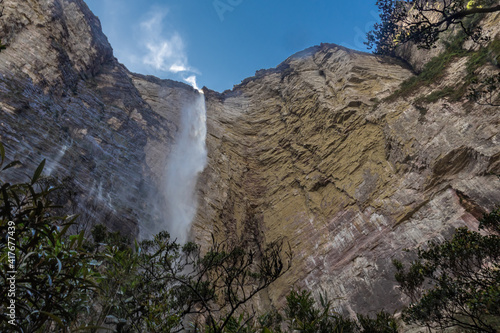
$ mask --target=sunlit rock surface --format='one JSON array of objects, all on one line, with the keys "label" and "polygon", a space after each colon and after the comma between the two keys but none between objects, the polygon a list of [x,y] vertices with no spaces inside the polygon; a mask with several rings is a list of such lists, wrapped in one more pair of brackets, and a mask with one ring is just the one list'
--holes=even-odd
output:
[{"label": "sunlit rock surface", "polygon": [[[396,288],[391,260],[402,256],[402,248],[412,249],[432,239],[448,238],[458,226],[477,227],[477,218],[500,202],[500,181],[494,174],[500,174],[500,118],[496,107],[445,100],[418,106],[413,100],[441,88],[456,85],[465,74],[467,59],[457,59],[438,83],[418,89],[408,96],[385,101],[412,72],[400,61],[353,51],[331,44],[322,44],[294,55],[274,69],[260,71],[230,91],[219,93],[206,89],[208,165],[198,181],[199,207],[191,237],[204,245],[209,244],[211,232],[219,239],[245,239],[261,244],[282,238],[291,245],[294,255],[293,268],[259,299],[261,305],[280,302],[293,285],[327,293],[339,309],[347,313],[397,309],[404,302]],[[161,183],[165,180],[165,162],[178,133],[181,110],[198,95],[192,88],[184,84],[131,73],[117,62],[97,20],[82,1],[59,0],[31,1],[4,0],[0,5],[0,40],[9,47],[0,53],[0,135],[9,156],[19,159],[32,170],[45,157],[53,175],[67,180],[76,194],[68,200],[92,218],[124,232],[135,233],[163,222]]]},{"label": "sunlit rock surface", "polygon": [[383,98],[393,93],[401,82],[412,75],[409,70],[393,60],[352,51],[333,45],[321,45],[294,55],[274,70],[259,73],[225,94],[207,93],[209,164],[200,188],[202,202],[194,233],[198,241],[208,242],[209,231],[226,238],[249,237],[258,242],[270,242],[282,237],[291,244],[294,253],[293,268],[268,292],[272,302],[282,299],[292,285],[308,287],[317,291],[326,291],[346,311],[375,311],[381,308],[391,311],[400,307],[400,293],[396,290],[391,259],[401,257],[403,248],[413,248],[430,240],[449,236],[455,227],[466,225],[477,228],[477,217],[500,202],[500,182],[496,176],[500,171],[499,120],[498,109],[469,103],[450,103],[445,100],[418,108],[412,103],[415,97],[455,83],[466,62],[457,62],[443,81],[415,92],[413,96],[382,103]]}]

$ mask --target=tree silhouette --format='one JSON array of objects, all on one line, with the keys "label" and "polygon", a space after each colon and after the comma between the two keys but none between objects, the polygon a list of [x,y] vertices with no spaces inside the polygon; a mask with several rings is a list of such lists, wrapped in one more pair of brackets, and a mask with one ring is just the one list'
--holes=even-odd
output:
[{"label": "tree silhouette", "polygon": [[467,24],[464,20],[478,14],[495,12],[500,11],[500,4],[494,0],[395,0],[376,0],[380,13],[381,22],[374,25],[374,29],[367,34],[367,45],[369,49],[375,48],[374,52],[378,54],[394,55],[395,46],[411,41],[423,48],[433,48],[440,34],[454,26],[458,26],[471,38],[476,41],[483,39],[480,27]]}]

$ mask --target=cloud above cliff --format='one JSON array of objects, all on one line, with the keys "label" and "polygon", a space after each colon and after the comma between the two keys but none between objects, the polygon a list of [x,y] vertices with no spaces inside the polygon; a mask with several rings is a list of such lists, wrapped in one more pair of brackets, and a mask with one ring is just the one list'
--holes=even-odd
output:
[{"label": "cloud above cliff", "polygon": [[219,91],[230,89],[260,68],[273,68],[291,55],[308,47],[325,42],[336,43],[366,52],[366,47],[363,43],[367,33],[378,20],[378,9],[375,1],[358,0],[352,1],[288,1],[285,7],[282,1],[246,0],[186,1],[147,0],[84,0],[98,17],[118,59],[132,71],[181,81],[196,73],[188,70],[199,69],[204,75],[197,75],[198,83]]},{"label": "cloud above cliff", "polygon": [[168,10],[163,9],[157,10],[148,14],[145,19],[139,25],[139,30],[144,48],[148,52],[140,59],[144,65],[149,66],[156,70],[174,73],[189,72],[197,72],[189,66],[183,39],[177,31],[167,33],[163,32],[164,20],[168,14]]}]

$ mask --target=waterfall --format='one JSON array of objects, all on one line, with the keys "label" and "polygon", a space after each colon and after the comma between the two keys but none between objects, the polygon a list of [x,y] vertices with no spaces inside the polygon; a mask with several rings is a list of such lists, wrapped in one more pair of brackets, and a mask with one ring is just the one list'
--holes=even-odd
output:
[{"label": "waterfall", "polygon": [[205,144],[206,134],[206,116],[205,97],[202,91],[200,91],[193,104],[186,107],[182,112],[180,128],[176,142],[167,160],[164,192],[166,200],[166,229],[170,233],[172,238],[182,244],[186,242],[192,221],[195,216],[197,209],[197,205],[196,186],[199,174],[204,170],[207,158],[207,152]]},{"label": "waterfall", "polygon": [[58,153],[54,159],[48,163],[45,169],[45,173],[50,176],[57,167],[58,167],[61,160],[64,155],[69,147],[67,145],[63,145],[59,150]]}]

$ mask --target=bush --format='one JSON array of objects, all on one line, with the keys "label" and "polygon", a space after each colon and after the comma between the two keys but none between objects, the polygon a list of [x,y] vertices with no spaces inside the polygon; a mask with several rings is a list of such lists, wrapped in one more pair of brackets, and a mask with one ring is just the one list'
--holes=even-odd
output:
[{"label": "bush", "polygon": [[[77,235],[67,235],[68,228],[74,223],[74,216],[51,216],[50,211],[55,208],[50,199],[51,194],[55,189],[48,185],[42,185],[40,178],[44,165],[44,160],[27,183],[11,184],[0,181],[0,233],[2,237],[0,244],[0,290],[3,296],[0,302],[2,309],[13,308],[14,312],[1,311],[0,316],[1,320],[0,329],[4,331],[35,332],[52,329],[58,326],[62,331],[66,331],[80,314],[86,311],[91,305],[90,295],[96,288],[96,278],[100,275],[95,271],[94,257],[83,248],[84,238],[83,232]],[[4,150],[0,143],[1,167],[5,160]],[[2,171],[17,164],[13,162],[6,166]]]},{"label": "bush", "polygon": [[[412,302],[403,312],[403,318],[405,322],[418,324],[424,326],[442,329],[450,327],[460,327],[471,331],[495,333],[500,329],[500,238],[497,234],[484,236],[466,228],[459,228],[452,239],[441,243],[430,242],[427,249],[417,249],[418,259],[412,263],[407,270],[400,261],[394,261],[397,270],[396,277],[401,286],[401,291],[411,298]],[[490,223],[496,223],[494,228],[498,228],[498,210],[484,217],[483,224],[491,228]]]},{"label": "bush", "polygon": [[[284,251],[282,241],[272,243],[258,251],[248,250],[248,244],[229,244],[215,241],[203,256],[198,245],[191,243],[181,246],[170,239],[168,232],[160,232],[151,240],[131,243],[129,239],[100,225],[94,226],[88,239],[83,231],[75,235],[68,235],[68,230],[75,222],[76,216],[55,216],[53,212],[61,210],[50,199],[58,188],[42,177],[45,162],[43,160],[27,183],[11,184],[0,180],[0,230],[2,237],[0,245],[0,291],[7,296],[1,299],[0,330],[21,332],[74,331],[96,332],[100,329],[110,329],[119,332],[175,332],[185,329],[185,324],[198,332],[243,332],[251,330],[255,313],[244,307],[257,293],[266,288],[286,272],[291,265],[291,252]],[[0,143],[0,169],[5,162],[5,151]],[[12,161],[3,170],[19,164]],[[16,311],[8,312],[12,303]]]},{"label": "bush", "polygon": [[286,324],[285,332],[290,332],[299,331],[305,333],[397,333],[397,326],[393,316],[383,311],[379,312],[374,320],[368,316],[358,314],[356,320],[344,316],[332,310],[332,303],[327,299],[326,295],[320,295],[320,302],[317,304],[310,291],[304,290],[299,291],[292,289],[286,299],[287,303],[282,314],[277,311],[268,315],[260,322],[264,325],[263,333],[277,332],[282,332],[283,324]]}]

